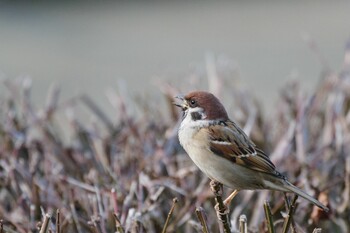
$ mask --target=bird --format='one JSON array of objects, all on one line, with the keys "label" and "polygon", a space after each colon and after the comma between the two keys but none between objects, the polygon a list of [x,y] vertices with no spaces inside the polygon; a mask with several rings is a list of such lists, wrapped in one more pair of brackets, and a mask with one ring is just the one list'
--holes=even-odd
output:
[{"label": "bird", "polygon": [[253,142],[235,122],[229,119],[227,112],[225,108],[218,98],[211,93],[204,91],[193,91],[185,95],[177,95],[174,104],[182,109],[183,115],[181,123],[178,130],[178,137],[181,145],[192,160],[202,172],[206,174],[211,180],[216,181],[234,190],[224,201],[225,206],[229,206],[232,200],[240,190],[259,190],[263,189],[294,193],[306,199],[326,212],[330,209],[311,196],[288,181],[286,177],[276,170],[275,166],[264,151],[257,147]]}]

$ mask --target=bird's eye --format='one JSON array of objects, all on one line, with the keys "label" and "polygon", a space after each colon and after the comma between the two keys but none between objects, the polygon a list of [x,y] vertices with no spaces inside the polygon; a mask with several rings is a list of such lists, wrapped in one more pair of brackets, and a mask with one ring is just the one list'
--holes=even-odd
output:
[{"label": "bird's eye", "polygon": [[191,99],[190,102],[190,106],[192,107],[196,107],[197,106],[197,102],[193,99]]}]

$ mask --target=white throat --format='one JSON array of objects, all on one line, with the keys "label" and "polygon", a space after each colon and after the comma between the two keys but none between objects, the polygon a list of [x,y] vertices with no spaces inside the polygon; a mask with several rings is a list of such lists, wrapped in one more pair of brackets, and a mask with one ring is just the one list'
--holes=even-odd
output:
[{"label": "white throat", "polygon": [[[209,120],[206,120],[206,116],[202,108],[196,107],[198,108],[189,109],[185,112],[184,117],[182,121],[180,126],[178,135],[180,143],[184,148],[187,152],[188,147],[187,147],[190,142],[193,142],[193,138],[195,134],[199,131],[200,128],[205,127],[206,127],[213,122]],[[192,114],[200,114],[201,118],[202,119],[194,119],[194,115]]]}]

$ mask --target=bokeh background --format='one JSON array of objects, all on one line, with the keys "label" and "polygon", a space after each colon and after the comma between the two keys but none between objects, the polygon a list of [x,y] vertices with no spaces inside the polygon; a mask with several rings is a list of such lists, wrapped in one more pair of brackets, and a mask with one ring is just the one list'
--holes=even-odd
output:
[{"label": "bokeh background", "polygon": [[[175,94],[199,88],[210,89],[223,100],[230,117],[238,123],[256,144],[266,152],[279,170],[292,182],[329,207],[331,211],[326,214],[303,200],[298,201],[293,227],[299,232],[320,232],[313,229],[321,227],[326,232],[350,232],[350,67],[350,1],[197,1],[0,1],[0,232],[37,232],[47,213],[52,216],[49,227],[52,232],[124,232],[118,229],[122,227],[128,232],[162,232],[174,197],[179,201],[170,220],[167,232],[202,232],[194,210],[200,206],[207,217],[207,224],[211,232],[219,232],[213,195],[208,186],[208,178],[198,170],[179,144],[177,136],[178,125],[181,120],[180,111],[172,104]],[[230,216],[232,228],[238,231],[238,220],[243,213],[247,216],[249,230],[256,232],[268,232],[262,203],[266,200],[270,202],[276,232],[281,232],[286,213],[283,195],[279,192],[261,191],[257,192],[243,191],[233,201]],[[225,188],[223,196],[227,196],[230,190]],[[44,223],[40,230],[45,231]]]},{"label": "bokeh background", "polygon": [[44,103],[49,86],[54,82],[62,88],[62,97],[67,98],[82,93],[87,93],[103,108],[108,111],[109,106],[106,102],[105,92],[107,88],[115,88],[122,84],[124,89],[142,96],[148,93],[157,94],[159,80],[181,80],[193,69],[204,67],[207,54],[211,54],[220,59],[228,59],[236,71],[242,84],[253,91],[267,109],[271,109],[278,95],[277,91],[287,80],[294,79],[300,80],[304,90],[308,90],[314,87],[319,78],[322,65],[317,54],[310,49],[309,42],[315,41],[323,58],[331,69],[338,70],[343,61],[344,45],[350,34],[350,2],[345,0],[333,1],[322,1],[102,1],[98,2],[90,1],[29,1],[0,1],[0,79],[10,79],[27,76],[33,80],[33,92],[32,97],[35,103]]}]

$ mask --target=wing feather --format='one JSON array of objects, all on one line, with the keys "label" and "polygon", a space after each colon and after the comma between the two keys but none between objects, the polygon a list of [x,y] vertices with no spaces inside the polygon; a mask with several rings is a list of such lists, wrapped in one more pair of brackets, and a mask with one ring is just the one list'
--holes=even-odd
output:
[{"label": "wing feather", "polygon": [[269,173],[275,175],[280,175],[275,169],[274,164],[270,161],[269,157],[252,142],[248,137],[235,123],[230,121],[231,122],[220,122],[217,124],[210,125],[207,129],[209,134],[210,143],[209,144],[209,148],[213,153],[217,155],[225,158],[232,162],[237,164],[260,172]]}]

